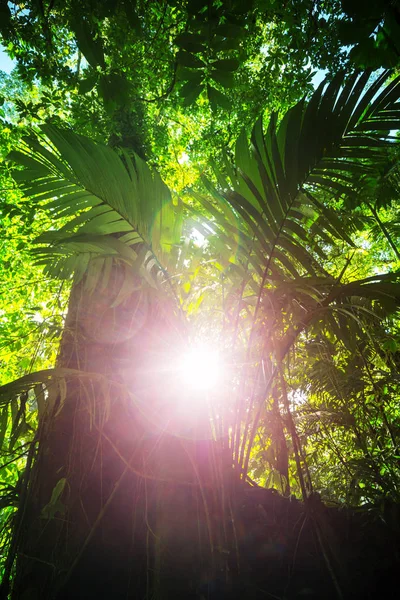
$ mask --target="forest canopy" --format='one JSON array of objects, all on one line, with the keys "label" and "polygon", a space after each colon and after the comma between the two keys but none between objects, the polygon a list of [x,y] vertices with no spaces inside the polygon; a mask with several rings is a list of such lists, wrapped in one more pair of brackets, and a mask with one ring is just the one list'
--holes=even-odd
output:
[{"label": "forest canopy", "polygon": [[[30,470],[48,423],[64,412],[74,385],[99,386],[104,423],[114,406],[104,390],[118,381],[151,429],[177,437],[198,436],[222,441],[240,479],[304,499],[316,491],[327,501],[356,507],[388,498],[399,502],[400,386],[400,265],[399,160],[400,87],[399,70],[400,10],[397,2],[348,0],[275,2],[271,0],[157,1],[127,0],[33,0],[0,2],[1,47],[16,64],[10,75],[0,71],[0,276],[0,461],[1,477],[0,532],[6,576],[12,571],[12,526]],[[79,322],[80,348],[72,350],[70,316],[78,305],[76,290],[85,297],[86,311]],[[53,493],[45,515],[57,514],[67,477],[52,480]],[[118,361],[115,370],[96,362],[102,352]]]}]

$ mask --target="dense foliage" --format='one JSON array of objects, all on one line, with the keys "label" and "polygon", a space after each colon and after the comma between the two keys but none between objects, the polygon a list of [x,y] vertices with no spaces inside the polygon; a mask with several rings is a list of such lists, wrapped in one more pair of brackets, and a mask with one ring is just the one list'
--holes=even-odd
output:
[{"label": "dense foliage", "polygon": [[[365,2],[338,0],[277,3],[267,0],[175,1],[146,2],[141,0],[40,2],[2,2],[0,8],[2,43],[17,65],[12,75],[0,74],[1,123],[0,224],[0,333],[0,466],[1,472],[0,537],[5,578],[11,577],[17,542],[17,508],[22,503],[46,418],[62,410],[71,381],[88,375],[56,358],[65,322],[69,290],[79,286],[96,309],[113,286],[106,310],[112,310],[112,325],[98,317],[98,334],[116,340],[154,318],[155,326],[166,325],[157,352],[151,355],[151,384],[144,364],[141,386],[124,381],[128,394],[140,396],[147,409],[169,417],[168,434],[180,435],[194,424],[182,423],[182,402],[196,415],[199,392],[177,389],[164,361],[178,358],[175,346],[207,338],[220,349],[226,369],[224,386],[209,400],[212,435],[227,442],[237,477],[306,499],[313,491],[340,505],[363,505],[389,498],[399,502],[400,387],[399,370],[400,237],[398,139],[400,116],[399,44],[400,15],[397,3],[383,0],[370,9]],[[60,509],[65,480],[60,478],[47,509],[49,519]],[[312,81],[316,70],[328,76],[313,93]],[[165,322],[156,318],[154,306],[165,315]],[[130,303],[139,294],[132,317]]]}]

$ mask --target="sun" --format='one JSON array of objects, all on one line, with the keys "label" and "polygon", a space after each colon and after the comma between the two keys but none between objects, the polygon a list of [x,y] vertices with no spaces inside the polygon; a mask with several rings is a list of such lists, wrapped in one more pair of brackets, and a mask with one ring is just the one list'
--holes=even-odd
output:
[{"label": "sun", "polygon": [[187,350],[181,360],[179,368],[179,374],[183,384],[188,388],[194,391],[208,392],[216,389],[219,384],[221,384],[223,375],[223,365],[219,351],[210,345],[203,343],[194,346]]},{"label": "sun", "polygon": [[140,405],[143,416],[153,429],[184,438],[207,439],[211,436],[219,435],[219,430],[224,416],[229,410],[227,406],[227,393],[230,372],[226,359],[226,354],[216,341],[201,340],[184,345],[174,345],[158,368],[151,368],[143,373],[146,379],[140,399]]}]

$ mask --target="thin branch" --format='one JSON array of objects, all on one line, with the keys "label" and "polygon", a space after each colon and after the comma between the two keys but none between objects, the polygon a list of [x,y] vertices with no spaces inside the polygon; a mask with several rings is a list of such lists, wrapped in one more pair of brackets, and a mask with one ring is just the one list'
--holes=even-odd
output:
[{"label": "thin branch", "polygon": [[368,207],[375,219],[384,236],[392,249],[397,259],[400,260],[400,253],[397,248],[390,235],[384,223],[380,220],[379,216],[375,207],[367,202],[365,202],[366,206]]},{"label": "thin branch", "polygon": [[164,93],[157,97],[149,99],[142,97],[138,97],[138,100],[148,103],[154,103],[167,98],[171,93],[172,92],[176,82],[177,69],[178,65],[177,61],[174,62],[172,81]]}]

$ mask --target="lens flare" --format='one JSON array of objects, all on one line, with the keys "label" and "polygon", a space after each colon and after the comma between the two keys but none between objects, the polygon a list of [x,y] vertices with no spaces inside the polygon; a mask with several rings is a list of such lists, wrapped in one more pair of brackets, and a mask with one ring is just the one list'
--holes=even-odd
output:
[{"label": "lens flare", "polygon": [[221,383],[222,377],[222,363],[219,352],[210,346],[204,345],[199,345],[188,350],[183,358],[179,369],[182,380],[185,386],[195,391],[212,391],[217,385]]}]

